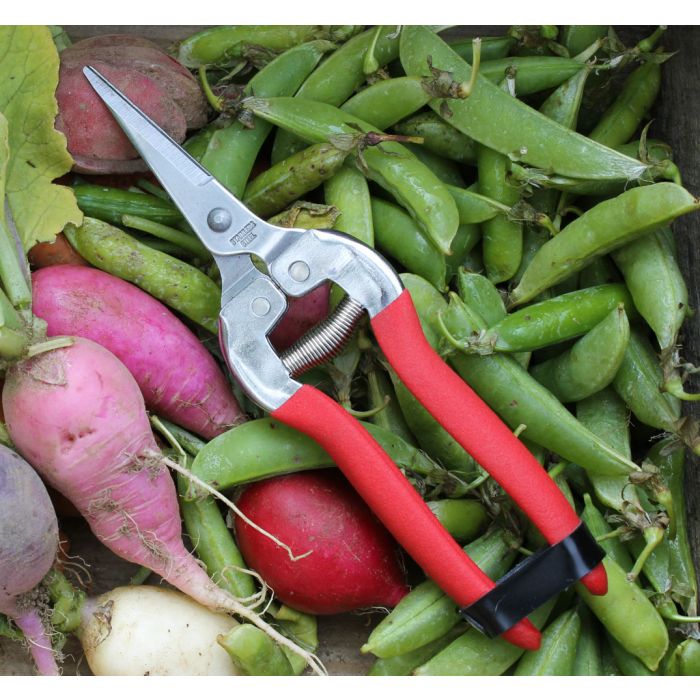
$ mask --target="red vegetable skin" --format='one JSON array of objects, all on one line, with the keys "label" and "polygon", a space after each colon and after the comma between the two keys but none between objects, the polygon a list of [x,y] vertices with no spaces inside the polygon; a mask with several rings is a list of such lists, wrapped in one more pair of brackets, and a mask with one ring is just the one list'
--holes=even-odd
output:
[{"label": "red vegetable skin", "polygon": [[299,610],[314,614],[335,614],[376,605],[394,607],[408,591],[395,542],[339,472],[334,469],[304,472],[265,480],[248,486],[239,499],[238,506],[249,519],[290,547],[295,557],[310,552],[307,556],[293,561],[285,550],[247,524],[239,517],[234,518],[237,541],[246,562],[259,573],[281,601]]},{"label": "red vegetable skin", "polygon": [[47,322],[49,336],[67,335],[88,338],[106,348],[123,362],[137,381],[149,409],[210,440],[244,419],[227,379],[213,358],[192,331],[161,303],[137,287],[103,271],[88,267],[62,265],[37,270],[32,276],[34,314]]},{"label": "red vegetable skin", "polygon": [[288,308],[283,317],[270,334],[270,341],[279,352],[286,349],[313,327],[327,317],[329,312],[329,304],[330,284],[323,284],[302,297],[288,299]]}]

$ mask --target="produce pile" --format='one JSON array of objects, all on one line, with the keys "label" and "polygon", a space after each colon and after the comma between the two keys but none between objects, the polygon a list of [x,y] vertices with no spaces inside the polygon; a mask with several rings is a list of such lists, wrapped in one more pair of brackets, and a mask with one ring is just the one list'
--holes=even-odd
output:
[{"label": "produce pile", "polygon": [[[107,35],[74,42],[58,27],[0,27],[0,236],[0,354],[4,374],[0,455],[0,635],[25,644],[40,674],[60,674],[67,635],[76,634],[95,675],[288,675],[325,672],[316,617],[371,609],[375,623],[360,651],[374,659],[370,675],[700,675],[698,595],[683,488],[686,453],[700,454],[699,426],[681,410],[694,367],[683,358],[682,326],[690,310],[670,224],[700,207],[649,120],[671,52],[662,28],[629,46],[608,26],[513,26],[504,36],[465,39],[466,27],[221,26],[196,33],[168,50],[137,36]],[[228,373],[217,340],[222,288],[214,260],[146,167],[82,74],[85,64],[101,71],[258,216],[285,227],[337,229],[378,250],[394,264],[411,295],[428,341],[519,437],[553,479],[604,550],[609,592],[596,597],[577,583],[529,616],[543,634],[540,649],[527,651],[469,627],[453,602],[406,556],[315,441],[272,419],[246,397]],[[497,484],[434,420],[393,373],[364,322],[340,355],[303,375],[360,420],[472,559],[494,580],[547,543]],[[104,547],[142,568],[140,580],[95,597],[61,537],[58,493],[69,501]],[[330,313],[343,291],[326,283],[291,304],[269,340],[281,352]]]}]

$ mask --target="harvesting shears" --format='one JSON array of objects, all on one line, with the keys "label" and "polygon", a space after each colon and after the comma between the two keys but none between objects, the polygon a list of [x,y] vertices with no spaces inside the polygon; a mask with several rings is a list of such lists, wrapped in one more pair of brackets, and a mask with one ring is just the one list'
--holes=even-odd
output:
[{"label": "harvesting shears", "polygon": [[[363,499],[413,559],[459,605],[464,618],[490,636],[500,635],[522,648],[538,648],[541,634],[525,617],[537,607],[579,579],[594,594],[605,594],[608,582],[601,562],[603,553],[549,475],[493,411],[446,365],[425,339],[411,297],[392,268],[376,251],[340,232],[281,228],[258,218],[98,72],[86,66],[85,75],[216,262],[221,272],[222,296],[219,322],[220,344],[230,370],[247,394],[274,418],[309,435],[325,449]],[[529,557],[496,583],[480,570],[442,526],[396,465],[355,418],[327,395],[295,378],[335,355],[350,337],[355,324],[366,312],[382,352],[406,386],[444,428],[503,488],[539,529],[551,546]],[[326,281],[336,283],[347,294],[332,314],[280,356],[267,337],[287,308],[287,296],[300,297]],[[266,273],[255,267],[252,255],[264,263]]]}]

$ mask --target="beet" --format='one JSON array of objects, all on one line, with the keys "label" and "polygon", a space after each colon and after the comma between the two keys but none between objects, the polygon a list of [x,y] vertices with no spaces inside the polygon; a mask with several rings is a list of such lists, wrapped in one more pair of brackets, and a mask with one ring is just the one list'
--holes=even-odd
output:
[{"label": "beet", "polygon": [[240,496],[238,506],[249,519],[290,547],[296,558],[310,551],[307,556],[292,561],[286,551],[238,517],[234,521],[237,540],[246,563],[259,573],[281,601],[294,608],[312,614],[335,614],[372,606],[393,607],[408,591],[397,545],[338,470],[317,470],[272,478],[249,485]]}]

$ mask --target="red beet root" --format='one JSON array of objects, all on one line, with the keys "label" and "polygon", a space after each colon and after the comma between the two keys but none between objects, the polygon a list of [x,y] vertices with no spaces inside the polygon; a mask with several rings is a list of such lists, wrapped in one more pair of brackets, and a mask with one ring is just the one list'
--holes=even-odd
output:
[{"label": "red beet root", "polygon": [[395,542],[339,472],[334,470],[304,472],[265,480],[248,486],[239,499],[238,506],[247,517],[290,547],[295,557],[310,551],[309,555],[293,561],[283,548],[236,517],[235,526],[238,544],[248,565],[257,571],[274,591],[278,599],[296,609],[313,614],[334,614],[377,605],[393,607],[408,591]]}]

